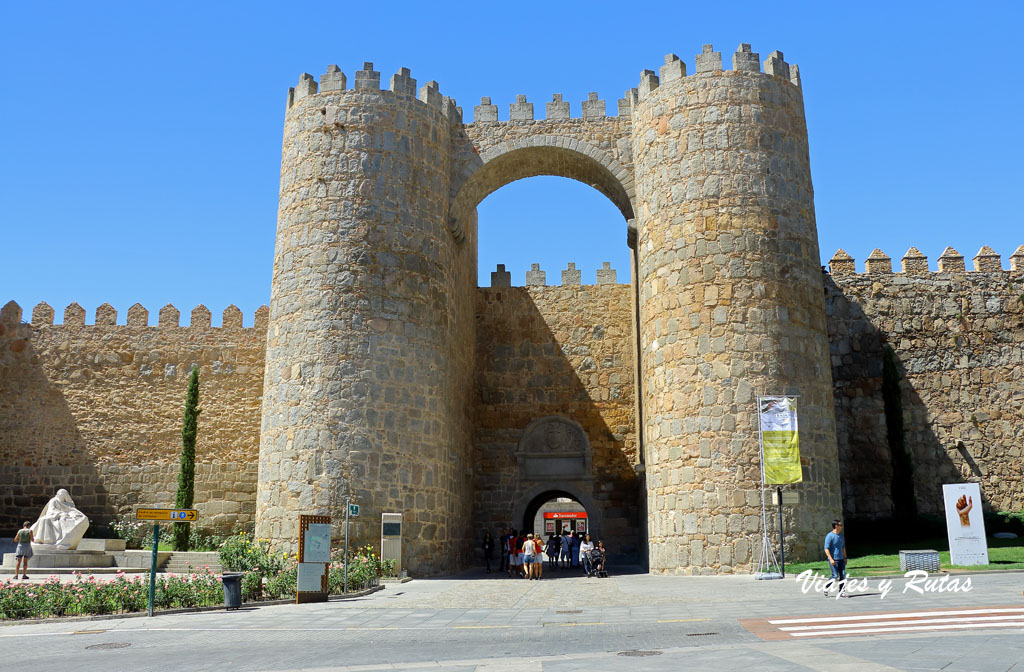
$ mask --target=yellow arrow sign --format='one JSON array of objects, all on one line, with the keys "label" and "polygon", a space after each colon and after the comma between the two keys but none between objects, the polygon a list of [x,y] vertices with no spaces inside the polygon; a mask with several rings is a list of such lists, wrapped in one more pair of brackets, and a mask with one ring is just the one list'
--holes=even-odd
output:
[{"label": "yellow arrow sign", "polygon": [[136,510],[136,520],[148,520],[161,521],[165,520],[176,521],[195,521],[197,518],[197,510],[191,509],[145,509],[141,508]]}]

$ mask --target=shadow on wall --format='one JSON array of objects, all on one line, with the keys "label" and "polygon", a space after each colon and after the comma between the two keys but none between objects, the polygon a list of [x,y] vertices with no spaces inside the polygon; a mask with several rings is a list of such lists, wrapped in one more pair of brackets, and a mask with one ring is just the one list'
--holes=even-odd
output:
[{"label": "shadow on wall", "polygon": [[[565,491],[584,503],[596,527],[592,533],[601,537],[617,562],[639,562],[643,557],[639,480],[633,467],[638,461],[634,424],[632,294],[631,286],[610,284],[589,286],[550,286],[483,288],[477,290],[476,412],[474,438],[474,556],[482,563],[481,541],[488,529],[495,537],[502,528],[521,525],[522,515],[515,519],[540,492]],[[541,477],[524,469],[517,451],[526,429],[533,422],[550,416],[566,418],[580,427],[590,445],[590,478],[581,478],[568,461],[563,479],[556,468]]]},{"label": "shadow on wall", "polygon": [[63,389],[48,378],[34,344],[34,327],[28,323],[0,323],[0,529],[17,529],[24,520],[35,520],[42,509],[60,488],[67,489],[78,508],[90,518],[93,527],[101,527],[111,522],[113,511],[109,505],[108,494],[65,398]]},{"label": "shadow on wall", "polygon": [[1021,396],[1014,393],[1012,350],[1024,324],[1021,311],[1003,300],[1002,324],[993,325],[993,298],[1006,293],[1006,284],[980,275],[970,278],[954,276],[938,288],[933,277],[906,278],[906,282],[893,282],[894,276],[824,276],[835,398],[844,516],[865,519],[900,518],[899,492],[899,463],[887,438],[883,367],[885,349],[891,347],[898,372],[905,447],[909,457],[913,495],[918,514],[943,514],[942,484],[971,481],[980,483],[985,510],[1015,510],[1024,507],[1020,492],[1014,493],[1012,483],[1020,481],[1020,458],[1012,454],[1024,436]]}]

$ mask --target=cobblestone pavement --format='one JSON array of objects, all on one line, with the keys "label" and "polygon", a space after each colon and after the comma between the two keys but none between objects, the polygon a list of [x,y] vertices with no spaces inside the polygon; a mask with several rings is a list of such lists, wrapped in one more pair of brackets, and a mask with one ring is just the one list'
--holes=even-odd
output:
[{"label": "cobblestone pavement", "polygon": [[749,577],[667,577],[635,573],[601,580],[554,572],[541,582],[471,573],[456,577],[387,584],[385,590],[363,598],[312,605],[289,605],[153,617],[0,626],[0,660],[22,660],[29,650],[32,670],[100,669],[165,670],[473,670],[496,672],[595,670],[810,670],[821,669],[869,672],[884,670],[1024,670],[1024,627],[979,627],[965,630],[769,641],[744,627],[739,620],[811,617],[865,618],[872,613],[1024,608],[1024,574],[974,575],[970,592],[927,594],[903,592],[904,580],[895,581],[891,592],[881,600],[876,580],[853,599],[824,599],[815,590],[803,593],[797,580],[756,581]]}]

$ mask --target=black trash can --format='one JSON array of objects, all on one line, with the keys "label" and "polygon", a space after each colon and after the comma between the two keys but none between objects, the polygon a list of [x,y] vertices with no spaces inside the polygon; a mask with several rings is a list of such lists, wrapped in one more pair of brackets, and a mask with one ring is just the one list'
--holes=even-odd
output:
[{"label": "black trash can", "polygon": [[225,573],[221,575],[224,597],[224,605],[226,609],[239,609],[241,605],[241,585],[242,573]]}]

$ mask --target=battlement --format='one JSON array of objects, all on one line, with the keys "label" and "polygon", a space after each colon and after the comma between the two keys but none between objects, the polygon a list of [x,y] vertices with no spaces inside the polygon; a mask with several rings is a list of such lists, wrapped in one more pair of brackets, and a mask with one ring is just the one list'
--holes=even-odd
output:
[{"label": "battlement", "polygon": [[[910,247],[902,258],[900,274],[908,276],[933,274],[929,268],[928,259],[915,247]],[[986,273],[1003,272],[1001,257],[988,246],[982,246],[973,259],[973,269],[970,273]],[[936,273],[968,273],[963,255],[951,247],[946,247],[942,254],[938,257]],[[892,259],[877,247],[865,261],[865,269],[863,274],[874,275],[893,274]],[[829,273],[834,276],[857,275],[854,258],[840,248],[829,262]],[[1020,245],[1010,257],[1010,272],[1024,272],[1024,245]]]},{"label": "battlement", "polygon": [[[491,272],[491,288],[506,288],[514,286],[512,283],[511,272],[507,270],[505,264],[497,264],[496,270]],[[540,264],[534,262],[525,274],[525,286],[529,287],[548,286],[546,279],[546,272],[540,268]],[[576,268],[575,262],[568,262],[566,269],[561,271],[561,286],[582,286],[582,270]],[[617,271],[611,268],[610,262],[603,262],[601,267],[595,271],[595,285],[612,285],[617,284]]]},{"label": "battlement", "polygon": [[439,84],[432,80],[417,90],[417,80],[411,77],[410,68],[402,68],[390,78],[389,88],[382,90],[380,86],[380,72],[376,71],[372,62],[364,62],[362,69],[355,72],[352,89],[347,89],[348,78],[336,64],[329,65],[326,73],[320,76],[319,83],[310,73],[301,73],[297,86],[288,88],[287,109],[291,109],[295,104],[304,98],[326,93],[345,92],[387,92],[397,95],[414,98],[430,106],[439,109],[452,123],[462,123],[462,108],[457,106],[455,100],[440,93]]},{"label": "battlement", "polygon": [[[676,54],[666,54],[665,64],[659,68],[658,75],[652,70],[642,70],[638,88],[632,91],[638,91],[640,101],[650,95],[662,84],[687,78],[686,64]],[[797,87],[802,87],[798,65],[786,63],[782,52],[777,50],[770,53],[767,59],[763,61],[764,75],[787,81]],[[715,51],[712,44],[703,44],[701,53],[694,56],[694,74],[689,77],[716,75],[724,71],[721,52]],[[732,56],[732,72],[762,73],[759,52],[753,52],[750,44],[741,43]]]},{"label": "battlement", "polygon": [[[117,325],[117,310],[107,302],[96,308],[93,324],[86,324],[86,310],[74,301],[63,310],[63,327],[143,327],[197,329],[205,330],[214,329],[236,330],[247,329],[266,331],[270,309],[265,304],[256,310],[253,316],[253,327],[243,327],[243,312],[233,304],[223,310],[221,327],[212,327],[212,312],[201,304],[192,309],[188,327],[180,326],[180,311],[170,303],[158,310],[157,323],[150,325],[149,311],[138,302],[127,310],[125,323]],[[48,326],[54,324],[54,309],[44,301],[32,308],[30,323],[34,326]],[[23,320],[23,309],[12,299],[0,309],[0,324],[20,324]]]}]

